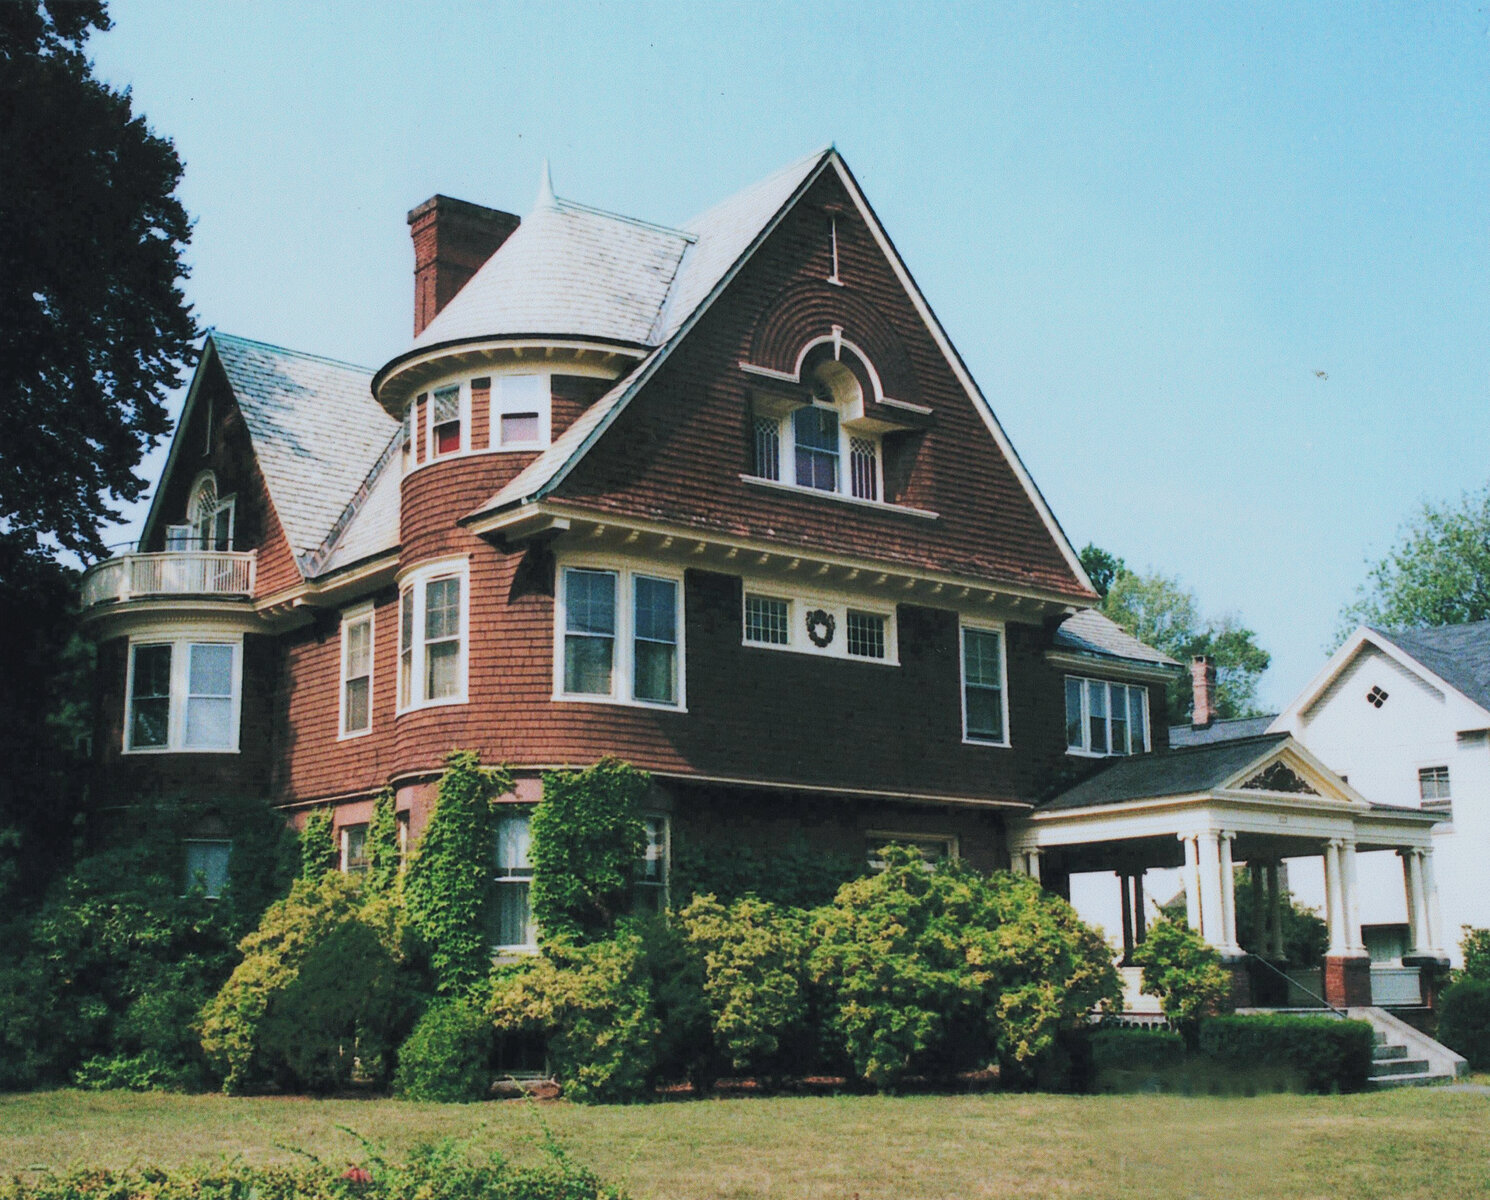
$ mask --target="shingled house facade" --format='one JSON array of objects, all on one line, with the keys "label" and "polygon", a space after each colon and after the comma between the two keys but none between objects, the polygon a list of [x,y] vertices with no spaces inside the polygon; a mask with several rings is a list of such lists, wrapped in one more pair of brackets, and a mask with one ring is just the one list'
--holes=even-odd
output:
[{"label": "shingled house facade", "polygon": [[[619,756],[654,775],[650,870],[663,890],[674,835],[770,849],[789,837],[860,855],[893,838],[987,868],[1016,866],[1054,886],[1101,856],[1070,850],[1084,807],[1063,792],[1112,758],[1167,760],[1164,682],[1179,667],[1088,609],[1096,596],[1078,558],[836,150],[801,160],[675,230],[556,198],[547,180],[524,218],[437,196],[409,215],[416,259],[414,343],[375,372],[214,332],[208,336],[138,550],[91,568],[83,606],[100,647],[98,756],[104,800],[148,794],[259,795],[297,821],[309,808],[332,807],[348,869],[357,868],[374,793],[391,784],[409,840],[418,841],[444,755],[457,746],[510,766],[517,780],[493,866],[503,897],[493,945],[509,951],[535,943],[525,905],[526,817],[545,770]],[[1196,887],[1217,943],[1233,946],[1223,902]],[[195,853],[204,872],[220,874],[230,845],[204,835]],[[1186,852],[1221,869],[1220,844],[1200,833]],[[1296,748],[1283,738],[1246,767],[1263,773]],[[1131,804],[1145,787],[1132,779],[1091,802]]]}]

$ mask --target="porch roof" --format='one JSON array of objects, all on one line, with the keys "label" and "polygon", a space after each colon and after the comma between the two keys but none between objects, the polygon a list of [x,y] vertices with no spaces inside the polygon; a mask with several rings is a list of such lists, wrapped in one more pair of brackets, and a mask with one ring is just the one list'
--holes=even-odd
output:
[{"label": "porch roof", "polygon": [[1221,787],[1240,772],[1289,741],[1289,735],[1282,733],[1242,738],[1224,742],[1116,760],[1111,765],[1037,807],[1040,812],[1090,808],[1139,800],[1210,792]]}]

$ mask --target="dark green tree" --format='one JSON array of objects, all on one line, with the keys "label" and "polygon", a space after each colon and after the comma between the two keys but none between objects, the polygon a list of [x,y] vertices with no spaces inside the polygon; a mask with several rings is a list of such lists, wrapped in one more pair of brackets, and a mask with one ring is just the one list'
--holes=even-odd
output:
[{"label": "dark green tree", "polygon": [[1105,598],[1116,579],[1128,571],[1125,561],[1098,547],[1092,543],[1088,543],[1079,553],[1079,560],[1100,597]]},{"label": "dark green tree", "polygon": [[1402,528],[1396,546],[1368,569],[1368,582],[1359,589],[1357,599],[1343,609],[1336,644],[1362,623],[1391,629],[1468,623],[1490,619],[1490,487],[1437,507],[1428,503]]},{"label": "dark green tree", "polygon": [[0,291],[0,589],[0,749],[7,777],[0,802],[0,873],[20,895],[39,895],[42,880],[66,850],[78,792],[76,750],[81,712],[73,643],[75,574],[55,558],[60,550],[90,557],[103,552],[99,526],[115,514],[112,502],[138,499],[146,484],[134,473],[144,453],[169,428],[163,398],[180,380],[196,329],[181,289],[191,222],[175,194],[183,169],[170,141],[154,135],[132,108],[130,96],[97,80],[82,48],[91,31],[111,27],[102,0],[8,0],[0,5]]}]

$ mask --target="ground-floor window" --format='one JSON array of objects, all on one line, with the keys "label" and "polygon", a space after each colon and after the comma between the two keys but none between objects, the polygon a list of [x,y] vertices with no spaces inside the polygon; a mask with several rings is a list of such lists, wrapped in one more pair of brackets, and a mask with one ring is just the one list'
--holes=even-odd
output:
[{"label": "ground-floor window", "polygon": [[954,835],[906,832],[873,831],[868,834],[866,840],[866,858],[871,870],[876,872],[884,870],[883,849],[890,844],[910,847],[919,851],[929,867],[958,857],[958,841]]},{"label": "ground-floor window", "polygon": [[365,874],[369,868],[368,848],[367,844],[369,825],[365,823],[345,825],[341,827],[340,845],[340,867],[343,872],[349,874]]},{"label": "ground-floor window", "polygon": [[189,839],[184,844],[184,891],[187,895],[198,891],[207,898],[215,899],[221,896],[227,885],[232,842],[226,839]]},{"label": "ground-floor window", "polygon": [[643,818],[646,832],[646,842],[635,892],[635,907],[638,912],[648,914],[661,914],[666,911],[668,902],[669,866],[669,819],[662,815],[648,815]]},{"label": "ground-floor window", "polygon": [[491,905],[491,933],[494,950],[498,952],[529,951],[537,947],[537,931],[532,914],[530,892],[532,876],[530,818],[526,813],[499,817],[497,823],[494,872]]}]

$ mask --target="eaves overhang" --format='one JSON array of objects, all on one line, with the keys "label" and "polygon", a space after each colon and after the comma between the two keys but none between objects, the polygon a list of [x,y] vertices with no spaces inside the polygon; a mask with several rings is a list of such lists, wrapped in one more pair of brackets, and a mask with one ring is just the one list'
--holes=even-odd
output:
[{"label": "eaves overhang", "polygon": [[293,625],[309,617],[316,610],[342,606],[393,582],[398,571],[399,549],[395,547],[321,577],[305,581],[255,600],[254,608],[265,620],[280,625]]},{"label": "eaves overhang", "polygon": [[1101,673],[1105,675],[1136,679],[1148,682],[1167,683],[1185,670],[1182,666],[1079,651],[1054,649],[1045,651],[1044,656],[1047,662],[1058,668]]},{"label": "eaves overhang", "polygon": [[538,501],[470,514],[459,522],[473,533],[513,546],[535,538],[565,535],[567,547],[603,549],[670,560],[682,565],[724,573],[780,575],[800,581],[803,586],[870,588],[888,601],[986,612],[989,616],[1034,621],[1075,611],[1082,599],[1011,580],[927,569],[911,564],[729,534],[706,528],[595,511],[548,501]]}]

